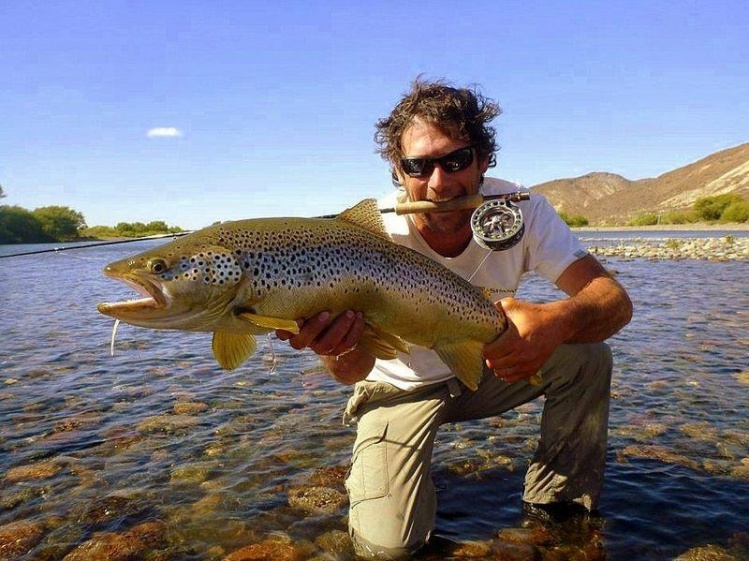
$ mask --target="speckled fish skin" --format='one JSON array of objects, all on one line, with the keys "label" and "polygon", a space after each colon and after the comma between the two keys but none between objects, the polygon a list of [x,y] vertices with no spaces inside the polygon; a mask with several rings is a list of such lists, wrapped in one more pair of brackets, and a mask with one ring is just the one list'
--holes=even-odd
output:
[{"label": "speckled fish skin", "polygon": [[363,343],[371,353],[381,358],[394,358],[397,350],[408,351],[405,342],[435,349],[441,358],[468,387],[474,390],[483,372],[482,345],[493,340],[506,329],[506,317],[480,290],[433,260],[391,241],[385,232],[375,199],[367,199],[333,219],[283,218],[252,219],[218,224],[193,233],[165,245],[108,265],[104,274],[123,281],[147,297],[140,300],[99,304],[98,311],[131,324],[150,328],[213,332],[215,357],[224,368],[235,368],[256,350],[253,336],[276,329],[296,330],[296,318],[308,318],[326,309],[336,315],[347,309],[362,311],[368,326]]}]

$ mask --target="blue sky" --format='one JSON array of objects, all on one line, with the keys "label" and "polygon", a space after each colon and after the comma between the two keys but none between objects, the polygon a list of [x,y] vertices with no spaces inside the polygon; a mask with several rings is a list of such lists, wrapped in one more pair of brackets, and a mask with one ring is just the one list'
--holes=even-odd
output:
[{"label": "blue sky", "polygon": [[383,197],[391,188],[387,164],[375,153],[374,122],[387,114],[417,75],[446,78],[457,85],[479,84],[482,92],[500,103],[504,112],[495,122],[501,147],[493,174],[528,185],[603,170],[634,179],[653,177],[749,139],[749,1],[551,1],[475,0],[468,2],[349,1],[3,0],[0,4],[0,77],[0,182],[7,196],[2,203],[31,209],[51,205],[68,206],[82,213],[90,226],[159,219],[192,230],[221,220],[280,215],[308,216],[336,212],[366,197]]}]

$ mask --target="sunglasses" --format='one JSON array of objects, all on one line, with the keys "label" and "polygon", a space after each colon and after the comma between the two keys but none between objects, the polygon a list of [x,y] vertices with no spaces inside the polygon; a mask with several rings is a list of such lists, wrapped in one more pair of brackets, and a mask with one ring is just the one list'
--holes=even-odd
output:
[{"label": "sunglasses", "polygon": [[430,176],[434,169],[436,163],[447,173],[454,173],[465,169],[473,163],[474,157],[474,152],[472,146],[468,146],[456,150],[443,156],[436,158],[400,158],[400,164],[402,169],[409,177],[422,178]]}]

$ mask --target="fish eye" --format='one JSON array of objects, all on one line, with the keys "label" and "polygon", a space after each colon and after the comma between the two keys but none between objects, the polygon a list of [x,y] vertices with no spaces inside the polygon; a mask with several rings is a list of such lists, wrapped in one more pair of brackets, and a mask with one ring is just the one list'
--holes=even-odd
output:
[{"label": "fish eye", "polygon": [[168,268],[167,262],[163,259],[159,258],[152,258],[147,263],[147,267],[149,271],[154,274],[160,274],[165,272]]}]

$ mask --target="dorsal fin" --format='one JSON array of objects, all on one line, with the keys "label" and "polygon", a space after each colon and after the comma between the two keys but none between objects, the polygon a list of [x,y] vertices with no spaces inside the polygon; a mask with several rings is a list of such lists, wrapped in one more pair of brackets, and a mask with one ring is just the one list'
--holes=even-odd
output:
[{"label": "dorsal fin", "polygon": [[354,206],[345,210],[335,218],[341,220],[357,225],[378,236],[391,240],[390,235],[386,232],[380,211],[379,210],[376,199],[371,198],[363,200]]}]

